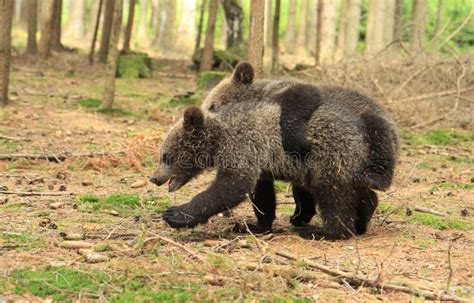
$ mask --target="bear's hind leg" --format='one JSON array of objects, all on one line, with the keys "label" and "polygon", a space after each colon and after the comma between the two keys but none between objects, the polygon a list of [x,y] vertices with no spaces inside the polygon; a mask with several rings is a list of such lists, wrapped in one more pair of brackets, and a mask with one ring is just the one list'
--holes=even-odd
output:
[{"label": "bear's hind leg", "polygon": [[300,236],[306,239],[318,240],[320,239],[333,240],[346,239],[350,238],[356,234],[355,224],[357,219],[358,195],[356,191],[352,189],[353,188],[345,190],[331,188],[329,189],[322,189],[317,191],[318,200],[318,204],[321,212],[321,216],[324,223],[323,227],[311,228],[301,231]]},{"label": "bear's hind leg", "polygon": [[360,235],[365,233],[367,231],[367,227],[378,205],[378,198],[376,193],[372,190],[368,188],[362,188],[358,190],[359,200],[357,210],[357,218],[355,224],[356,233]]},{"label": "bear's hind leg", "polygon": [[297,185],[292,184],[292,191],[296,206],[293,216],[289,219],[293,226],[304,226],[308,224],[316,213],[315,208],[315,203],[313,195],[308,191]]},{"label": "bear's hind leg", "polygon": [[256,186],[254,194],[254,199],[252,199],[252,204],[255,214],[257,218],[257,224],[247,224],[247,225],[251,232],[259,234],[271,231],[272,225],[275,218],[276,201],[276,197],[275,193],[273,180],[269,179],[259,179]]}]

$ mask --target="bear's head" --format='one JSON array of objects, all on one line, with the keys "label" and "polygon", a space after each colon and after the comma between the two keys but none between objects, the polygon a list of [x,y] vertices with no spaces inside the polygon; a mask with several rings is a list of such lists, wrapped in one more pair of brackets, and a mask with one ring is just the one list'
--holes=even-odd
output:
[{"label": "bear's head", "polygon": [[251,88],[254,77],[254,70],[251,64],[244,62],[240,62],[235,68],[231,76],[222,80],[208,95],[202,105],[203,111],[208,114],[212,114],[218,112],[224,106],[233,102],[237,102],[240,100],[250,101],[257,97]]},{"label": "bear's head", "polygon": [[170,192],[176,191],[202,172],[205,168],[211,166],[212,152],[215,146],[212,146],[212,136],[208,130],[207,124],[203,113],[199,107],[194,106],[188,108],[184,113],[183,118],[178,121],[170,131],[161,146],[160,153],[160,161],[159,166],[150,179],[151,182],[159,186],[168,181]]}]

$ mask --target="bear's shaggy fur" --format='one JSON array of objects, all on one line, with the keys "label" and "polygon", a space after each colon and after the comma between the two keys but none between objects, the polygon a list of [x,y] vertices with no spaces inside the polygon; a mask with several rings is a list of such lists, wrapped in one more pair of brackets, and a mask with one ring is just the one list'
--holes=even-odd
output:
[{"label": "bear's shaggy fur", "polygon": [[[216,178],[208,189],[194,197],[189,203],[167,209],[163,215],[164,220],[173,227],[191,227],[205,222],[212,216],[236,206],[248,197],[255,195],[254,207],[259,210],[257,216],[258,224],[249,227],[257,231],[270,229],[275,216],[275,201],[273,189],[273,179],[287,180],[296,186],[295,196],[318,201],[324,224],[322,228],[308,231],[301,235],[310,238],[342,239],[360,232],[359,227],[360,216],[367,216],[367,211],[360,207],[360,201],[373,199],[374,191],[356,181],[355,175],[368,166],[369,150],[365,136],[366,127],[364,121],[350,109],[340,104],[323,100],[307,122],[306,136],[311,145],[311,151],[303,161],[294,161],[284,150],[280,127],[281,107],[275,103],[261,102],[256,104],[247,102],[230,104],[215,117],[205,117],[203,112],[198,108],[194,107],[187,109],[182,120],[178,121],[166,138],[161,148],[160,166],[150,180],[159,186],[169,180],[170,190],[177,190],[207,167],[217,168]],[[361,218],[364,223],[368,218]]]},{"label": "bear's shaggy fur", "polygon": [[[399,144],[395,125],[389,116],[375,101],[355,91],[340,87],[330,86],[315,87],[311,85],[291,80],[259,80],[253,81],[253,67],[246,62],[238,64],[232,76],[222,81],[208,96],[202,106],[205,113],[211,116],[217,115],[230,104],[245,102],[250,103],[257,103],[262,102],[275,103],[281,106],[280,126],[284,149],[288,154],[295,155],[300,159],[305,157],[311,148],[310,142],[306,139],[306,124],[310,117],[323,101],[337,103],[349,108],[362,119],[365,126],[364,136],[369,149],[369,157],[367,166],[360,171],[355,173],[355,177],[362,186],[377,190],[386,190],[391,184],[398,154]],[[313,197],[293,184],[293,193],[297,207],[291,219],[292,224],[299,226],[304,225],[309,222],[315,213]],[[366,232],[367,225],[377,205],[377,197],[375,193],[360,193],[360,220],[357,224],[357,232],[362,233]]]}]

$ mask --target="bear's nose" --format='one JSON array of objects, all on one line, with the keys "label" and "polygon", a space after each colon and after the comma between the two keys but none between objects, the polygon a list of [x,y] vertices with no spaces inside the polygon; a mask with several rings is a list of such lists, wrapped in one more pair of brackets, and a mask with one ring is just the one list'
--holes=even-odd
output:
[{"label": "bear's nose", "polygon": [[157,178],[156,177],[152,177],[148,180],[152,183],[158,185],[158,183],[159,183]]}]

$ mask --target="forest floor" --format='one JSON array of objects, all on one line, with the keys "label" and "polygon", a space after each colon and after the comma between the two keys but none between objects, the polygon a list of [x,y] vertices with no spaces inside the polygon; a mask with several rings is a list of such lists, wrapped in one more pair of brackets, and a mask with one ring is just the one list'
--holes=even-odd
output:
[{"label": "forest floor", "polygon": [[[100,67],[89,67],[84,56],[69,54],[55,57],[49,63],[37,63],[31,59],[15,60],[12,73],[12,103],[1,111],[0,123],[0,154],[49,154],[52,161],[41,159],[24,159],[0,160],[0,303],[8,299],[37,302],[50,298],[56,301],[203,301],[266,300],[299,302],[312,301],[424,301],[414,295],[386,288],[372,287],[369,282],[359,285],[349,278],[343,279],[329,275],[308,265],[313,262],[382,284],[386,283],[474,300],[474,277],[472,267],[474,260],[474,132],[462,120],[466,113],[459,115],[459,127],[436,126],[415,131],[409,130],[407,108],[398,111],[387,105],[401,125],[402,150],[395,180],[390,190],[379,194],[381,203],[366,235],[343,241],[309,241],[301,239],[289,222],[294,207],[288,184],[276,182],[279,200],[274,233],[259,237],[231,232],[234,224],[254,220],[250,203],[244,202],[228,216],[216,216],[208,224],[187,230],[173,230],[162,221],[160,214],[168,206],[186,202],[212,182],[212,172],[199,177],[174,194],[146,182],[156,165],[159,146],[170,126],[179,117],[186,105],[181,99],[168,102],[173,96],[196,90],[195,76],[187,67],[187,62],[163,60],[156,62],[157,72],[152,79],[118,79],[115,112],[101,114],[96,108],[103,84]],[[373,89],[377,95],[390,82],[376,81]],[[294,256],[296,260],[281,257],[285,253]],[[418,123],[431,118],[419,116]],[[4,193],[22,191],[25,195]],[[402,90],[411,92],[407,83]]]}]

